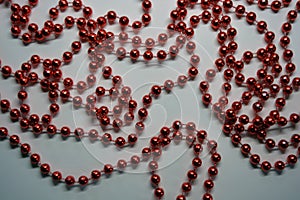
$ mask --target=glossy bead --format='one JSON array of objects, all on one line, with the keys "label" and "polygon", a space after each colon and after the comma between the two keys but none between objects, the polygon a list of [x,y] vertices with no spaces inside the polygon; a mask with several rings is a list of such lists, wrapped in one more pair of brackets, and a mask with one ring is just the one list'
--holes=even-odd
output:
[{"label": "glossy bead", "polygon": [[176,200],[186,200],[185,196],[183,195],[178,195],[176,198]]},{"label": "glossy bead", "polygon": [[136,155],[132,156],[130,159],[130,163],[131,163],[133,168],[135,168],[140,162],[140,157]]},{"label": "glossy bead", "polygon": [[258,7],[263,10],[268,6],[268,0],[258,0]]},{"label": "glossy bead", "polygon": [[253,12],[248,12],[246,15],[246,20],[249,24],[253,24],[255,22],[256,18],[256,14]]},{"label": "glossy bead", "polygon": [[239,144],[241,140],[241,136],[238,134],[234,134],[231,136],[231,140],[234,145],[238,145]]},{"label": "glossy bead", "polygon": [[264,172],[268,172],[272,167],[270,163],[267,161],[263,161],[261,164],[261,168]]},{"label": "glossy bead", "polygon": [[240,18],[244,15],[245,11],[245,7],[242,5],[238,5],[235,10],[235,13],[238,18]]},{"label": "glossy bead", "polygon": [[17,37],[21,34],[21,30],[20,27],[16,26],[12,26],[11,29],[11,33],[13,37]]},{"label": "glossy bead", "polygon": [[164,196],[164,190],[163,189],[158,187],[158,189],[157,187],[154,191],[155,198],[156,196],[159,200],[160,199]]},{"label": "glossy bead", "polygon": [[140,54],[139,50],[135,49],[134,49],[130,51],[130,58],[134,61],[135,61],[139,58]]},{"label": "glossy bead", "polygon": [[292,63],[287,63],[285,67],[287,73],[293,73],[294,72],[296,68],[294,64]]},{"label": "glossy bead", "polygon": [[210,190],[214,187],[214,182],[212,180],[208,179],[204,181],[204,188],[209,191]]},{"label": "glossy bead", "polygon": [[289,145],[288,141],[287,141],[283,139],[281,139],[278,143],[278,147],[281,151],[285,151],[288,147]]},{"label": "glossy bead", "polygon": [[156,97],[158,97],[161,93],[161,87],[157,85],[153,85],[155,86],[152,86],[151,90],[151,94],[155,96]]},{"label": "glossy bead", "polygon": [[267,139],[265,142],[266,148],[271,149],[273,149],[275,146],[276,145],[274,140],[272,139]]},{"label": "glossy bead", "polygon": [[116,137],[115,143],[117,147],[123,147],[126,143],[125,139],[122,137],[118,137],[117,139]]},{"label": "glossy bead", "polygon": [[287,159],[287,163],[291,165],[295,165],[296,164],[298,159],[296,155],[292,154],[288,155]]},{"label": "glossy bead", "polygon": [[290,10],[288,13],[287,17],[290,22],[294,22],[296,20],[297,16],[298,15],[296,10]]},{"label": "glossy bead", "polygon": [[214,166],[208,168],[208,172],[209,176],[214,177],[218,174],[218,169]]},{"label": "glossy bead", "polygon": [[178,75],[177,82],[180,87],[184,87],[188,80],[186,76],[184,75],[180,75],[179,77]]},{"label": "glossy bead", "polygon": [[83,8],[82,13],[83,11],[83,16],[86,18],[90,18],[91,17],[93,12],[91,7],[86,6],[86,7]]},{"label": "glossy bead", "polygon": [[287,119],[285,117],[281,116],[280,116],[277,122],[278,125],[282,127],[284,127],[287,123]]},{"label": "glossy bead", "polygon": [[151,16],[147,13],[143,14],[141,19],[143,24],[146,26],[148,26],[150,24],[151,20]]},{"label": "glossy bead", "polygon": [[69,186],[71,186],[75,184],[75,178],[72,176],[67,176],[65,179],[65,183]]},{"label": "glossy bead", "polygon": [[51,176],[53,181],[57,182],[61,180],[62,180],[62,176],[61,172],[57,171],[53,172]]},{"label": "glossy bead", "polygon": [[142,9],[143,7],[144,11],[148,12],[151,8],[152,6],[152,4],[150,0],[143,0],[142,5]]},{"label": "glossy bead", "polygon": [[199,158],[197,157],[192,160],[192,165],[196,168],[201,167],[202,163],[202,160]]},{"label": "glossy bead", "polygon": [[89,180],[88,177],[84,176],[80,176],[78,179],[78,183],[82,186],[83,186],[87,185]]},{"label": "glossy bead", "polygon": [[190,17],[190,23],[192,27],[196,27],[199,23],[200,21],[200,17],[196,15],[194,15]]},{"label": "glossy bead", "polygon": [[10,119],[14,122],[19,120],[21,112],[20,114],[20,111],[17,109],[11,109],[10,112]]},{"label": "glossy bead", "polygon": [[159,50],[157,53],[157,59],[160,61],[162,61],[166,59],[167,55],[167,53],[163,50]]},{"label": "glossy bead", "polygon": [[196,171],[194,170],[189,170],[187,173],[187,178],[188,176],[189,180],[195,180],[197,177],[198,176]]},{"label": "glossy bead", "polygon": [[107,24],[106,18],[104,17],[98,17],[97,19],[97,23],[99,27],[100,28],[104,28]]},{"label": "glossy bead", "polygon": [[145,107],[146,106],[150,106],[152,102],[152,97],[148,95],[145,95],[142,100],[142,101]]},{"label": "glossy bead", "polygon": [[80,0],[73,0],[72,5],[72,6],[74,10],[75,11],[79,11],[82,7],[82,1]]},{"label": "glossy bead", "polygon": [[32,165],[37,165],[40,161],[40,156],[37,154],[35,153],[30,156],[30,160]]},{"label": "glossy bead", "polygon": [[281,6],[282,5],[280,1],[273,1],[271,4],[271,8],[273,12],[278,12],[280,10]]},{"label": "glossy bead", "polygon": [[218,153],[213,153],[211,156],[211,158],[212,162],[217,163],[219,163],[221,160],[221,155]]},{"label": "glossy bead", "polygon": [[201,82],[200,82],[199,86],[199,90],[203,93],[207,92],[209,88],[209,83],[207,81],[203,81]]},{"label": "glossy bead", "polygon": [[246,156],[250,153],[251,149],[250,145],[248,144],[243,144],[241,147],[241,152]]},{"label": "glossy bead", "polygon": [[57,8],[51,8],[49,11],[49,15],[52,19],[56,19],[58,16],[59,12]]},{"label": "glossy bead", "polygon": [[134,33],[138,33],[142,27],[142,22],[138,21],[134,21],[131,26],[132,28]]},{"label": "glossy bead", "polygon": [[217,31],[219,28],[221,23],[219,19],[217,18],[215,18],[211,20],[211,28],[215,31]]},{"label": "glossy bead", "polygon": [[28,33],[24,33],[22,36],[22,40],[25,45],[26,45],[32,42],[32,35]]},{"label": "glossy bead", "polygon": [[151,38],[147,38],[149,39],[146,39],[145,44],[146,48],[150,50],[154,47],[155,43],[155,40]]},{"label": "glossy bead", "polygon": [[153,59],[153,55],[152,51],[147,50],[147,51],[144,52],[143,57],[145,61],[149,61]]},{"label": "glossy bead", "polygon": [[20,123],[20,128],[23,130],[25,130],[29,128],[30,127],[29,120],[25,118],[24,118],[22,119],[21,119],[19,123]]},{"label": "glossy bead", "polygon": [[117,17],[117,16],[116,12],[112,11],[108,11],[107,14],[107,18],[109,23],[112,24],[113,24]]},{"label": "glossy bead", "polygon": [[276,161],[274,165],[274,168],[278,171],[282,171],[285,167],[285,163],[282,161]]},{"label": "glossy bead", "polygon": [[207,193],[206,193],[202,196],[202,200],[213,200],[213,198],[211,194]]},{"label": "glossy bead", "polygon": [[204,106],[208,107],[206,106],[209,106],[212,100],[212,95],[208,94],[210,93],[206,93],[202,95],[202,104],[203,102]]},{"label": "glossy bead", "polygon": [[133,146],[136,142],[137,142],[138,138],[136,134],[129,134],[128,136],[128,140],[127,138],[129,144]]},{"label": "glossy bead", "polygon": [[46,163],[45,163],[40,166],[40,170],[43,175],[48,175],[50,172],[50,165]]},{"label": "glossy bead", "polygon": [[200,57],[199,56],[194,54],[194,56],[193,54],[190,58],[190,64],[195,67],[197,67],[199,65],[200,61]]},{"label": "glossy bead", "polygon": [[40,119],[40,117],[36,114],[31,114],[29,117],[29,121],[31,126],[32,126],[38,123]]},{"label": "glossy bead", "polygon": [[260,163],[260,159],[259,155],[256,154],[252,154],[250,157],[250,163],[253,165],[258,165]]},{"label": "glossy bead", "polygon": [[263,104],[259,102],[255,102],[252,106],[253,110],[257,113],[262,111],[263,107]]},{"label": "glossy bead", "polygon": [[248,63],[252,60],[253,56],[253,53],[249,51],[245,51],[247,52],[244,52],[243,56],[243,60],[247,63]]},{"label": "glossy bead", "polygon": [[203,148],[201,144],[194,144],[193,146],[193,150],[195,155],[199,155],[203,150]]},{"label": "glossy bead", "polygon": [[290,43],[290,38],[287,36],[282,36],[280,39],[280,45],[283,47],[287,47]]},{"label": "glossy bead", "polygon": [[299,122],[300,120],[300,116],[298,114],[294,113],[293,112],[290,116],[290,122],[294,123],[295,124]]},{"label": "glossy bead", "polygon": [[191,184],[188,182],[184,182],[181,186],[182,191],[186,193],[190,192],[192,188]]},{"label": "glossy bead", "polygon": [[58,104],[54,103],[52,103],[49,107],[49,109],[52,115],[56,115],[59,111],[59,107],[60,108]]},{"label": "glossy bead", "polygon": [[104,165],[104,173],[107,175],[113,174],[112,173],[114,169],[112,165],[108,164]]},{"label": "glossy bead", "polygon": [[264,21],[259,21],[256,26],[257,27],[257,31],[260,33],[263,33],[267,28],[267,23]]},{"label": "glossy bead", "polygon": [[155,174],[153,174],[150,179],[151,183],[155,186],[156,186],[160,183],[160,179],[161,180],[159,175]]},{"label": "glossy bead", "polygon": [[146,147],[142,149],[142,159],[144,160],[148,160],[150,158],[151,154],[151,149],[147,147]]},{"label": "glossy bead", "polygon": [[152,152],[153,160],[157,160],[161,157],[162,151],[162,149],[158,147],[153,147]]},{"label": "glossy bead", "polygon": [[132,112],[128,112],[124,114],[124,122],[127,124],[129,124],[133,122],[134,118],[134,114]]},{"label": "glossy bead", "polygon": [[162,34],[159,34],[157,39],[159,44],[162,46],[165,45],[168,40],[168,35],[164,33],[160,33]]},{"label": "glossy bead", "polygon": [[127,162],[124,160],[118,160],[117,165],[117,167],[119,171],[123,171],[126,167],[127,166]]},{"label": "glossy bead", "polygon": [[283,57],[285,61],[290,61],[292,59],[293,55],[293,51],[292,51],[289,49],[285,49],[283,53]]},{"label": "glossy bead", "polygon": [[174,45],[172,45],[169,49],[169,55],[173,58],[175,58],[177,55],[179,51],[178,47]]},{"label": "glossy bead", "polygon": [[47,126],[46,130],[48,135],[51,136],[52,136],[57,133],[57,129],[55,125],[54,125],[51,124]]},{"label": "glossy bead", "polygon": [[60,11],[64,12],[68,7],[68,3],[67,0],[60,0],[58,4]]},{"label": "glossy bead", "polygon": [[122,47],[121,47],[116,50],[116,54],[119,60],[120,58],[120,60],[126,57],[126,49]]},{"label": "glossy bead", "polygon": [[9,141],[11,146],[13,147],[17,146],[20,142],[20,140],[19,136],[15,135],[11,135],[13,136],[10,136]]},{"label": "glossy bead", "polygon": [[2,75],[4,78],[8,78],[12,73],[12,70],[10,66],[3,66],[1,69]]},{"label": "glossy bead", "polygon": [[276,110],[272,110],[273,111],[270,111],[269,115],[271,116],[269,117],[275,118],[273,119],[278,120],[280,116],[280,113]]}]

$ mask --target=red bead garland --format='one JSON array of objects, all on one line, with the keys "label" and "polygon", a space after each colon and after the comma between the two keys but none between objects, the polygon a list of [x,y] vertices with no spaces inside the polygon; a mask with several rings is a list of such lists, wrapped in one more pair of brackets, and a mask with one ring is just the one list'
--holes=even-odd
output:
[{"label": "red bead garland", "polygon": [[[145,128],[144,121],[148,119],[149,108],[155,100],[166,93],[170,93],[174,87],[184,88],[187,82],[197,80],[199,70],[200,56],[194,54],[196,43],[192,40],[195,32],[201,21],[205,24],[209,23],[212,31],[216,32],[216,39],[219,44],[218,55],[213,67],[207,70],[204,78],[199,83],[199,90],[202,95],[201,101],[205,107],[212,108],[213,112],[223,125],[224,134],[230,137],[233,144],[241,149],[241,153],[250,160],[251,165],[258,166],[266,173],[272,169],[280,171],[286,167],[295,165],[299,152],[288,155],[285,161],[278,160],[273,164],[269,161],[260,159],[259,154],[252,154],[251,144],[241,142],[244,137],[252,137],[258,140],[270,151],[278,149],[283,153],[290,147],[298,148],[300,135],[294,134],[289,140],[283,139],[276,141],[270,137],[269,131],[272,126],[284,127],[290,124],[294,125],[300,121],[299,113],[292,113],[288,116],[282,116],[281,111],[287,106],[289,96],[299,89],[300,79],[292,76],[296,69],[293,59],[295,53],[289,48],[290,40],[289,34],[300,10],[300,1],[295,2],[295,8],[287,12],[287,20],[281,27],[280,45],[283,50],[282,56],[278,54],[277,47],[274,43],[275,33],[269,30],[267,22],[259,19],[256,13],[247,11],[246,6],[238,5],[230,0],[216,1],[178,0],[175,9],[170,12],[171,23],[167,27],[167,33],[160,33],[156,39],[148,38],[143,42],[141,37],[137,35],[141,29],[149,25],[151,21],[150,11],[152,7],[152,1],[142,0],[143,15],[140,20],[132,20],[125,16],[120,16],[114,11],[109,11],[104,15],[93,19],[93,9],[83,4],[81,0],[70,1],[60,0],[57,5],[49,9],[49,20],[45,21],[42,28],[30,21],[31,10],[38,4],[38,0],[29,0],[27,5],[21,6],[8,0],[11,12],[11,33],[14,38],[20,38],[25,46],[33,42],[42,43],[59,37],[65,29],[78,28],[78,41],[72,42],[70,49],[62,53],[60,58],[42,58],[38,55],[34,55],[27,61],[21,64],[20,69],[14,72],[9,65],[0,65],[3,78],[14,78],[21,88],[17,93],[17,97],[20,102],[19,108],[12,108],[9,99],[1,99],[0,105],[3,113],[8,112],[12,122],[18,122],[22,131],[32,131],[35,136],[45,133],[51,136],[58,134],[65,139],[74,136],[79,140],[86,136],[93,142],[100,141],[106,145],[113,144],[119,149],[135,145]],[[53,171],[49,164],[41,162],[40,154],[32,153],[30,144],[20,142],[18,134],[10,135],[6,127],[0,127],[0,138],[8,138],[11,146],[20,148],[22,155],[30,157],[32,165],[39,166],[41,173],[45,176],[51,176],[54,182],[64,182],[69,186],[76,184],[86,186],[91,180],[95,181],[100,179],[102,174],[110,175],[116,170],[122,171],[130,164],[133,168],[146,161],[151,175],[150,181],[154,188],[154,196],[159,199],[163,198],[166,192],[161,186],[161,178],[158,174],[159,168],[158,158],[163,154],[162,149],[174,142],[179,143],[182,139],[193,149],[195,156],[192,161],[192,168],[187,173],[187,179],[182,183],[180,193],[175,199],[184,199],[193,188],[194,181],[198,178],[197,169],[203,164],[200,155],[205,144],[211,156],[212,165],[207,169],[208,177],[203,184],[205,192],[201,199],[214,199],[210,193],[214,186],[214,178],[218,173],[217,165],[221,160],[221,156],[217,151],[217,143],[207,138],[209,134],[203,130],[197,130],[193,121],[185,124],[178,120],[169,127],[162,127],[159,134],[150,138],[149,147],[143,147],[140,155],[134,155],[128,160],[118,159],[116,166],[106,163],[102,169],[93,170],[89,176],[80,176],[77,180],[71,175],[64,177],[60,171]],[[129,57],[133,63],[141,60],[147,63],[157,61],[161,63],[168,59],[176,59],[184,46],[190,57],[187,73],[178,76],[177,80],[166,80],[162,85],[151,85],[149,93],[144,95],[139,103],[133,99],[131,88],[125,85],[121,76],[113,73],[112,66],[105,66],[106,54],[113,54],[121,61]],[[117,133],[124,126],[134,126],[134,131],[125,138],[121,136],[115,137],[110,133],[99,134],[95,128],[87,131],[77,127],[74,131],[68,126],[57,127],[51,120],[59,114],[61,105],[69,103],[76,109],[85,109],[87,114],[94,119],[103,130],[113,130]],[[255,51],[243,51],[242,58],[238,59],[235,53],[240,47],[235,40],[238,31],[231,25],[230,11],[239,19],[245,19],[250,26],[254,26],[258,33],[263,35],[267,45]],[[73,62],[73,58],[81,51],[84,42],[90,46],[87,52],[90,60],[88,67],[90,74],[84,79],[75,83],[71,77],[65,77],[63,67]],[[50,103],[49,112],[40,116],[31,112],[31,105],[27,101],[29,93],[26,88],[35,86],[37,82],[43,92],[47,92]],[[246,1],[250,4],[254,3],[262,10],[270,8],[275,14],[282,8],[290,6],[291,1],[271,1]],[[210,93],[211,85],[219,72],[223,74],[224,83],[220,85],[223,95],[218,99]],[[260,61],[261,66],[253,77],[246,77],[243,71],[254,58]],[[234,99],[230,107],[228,97],[232,91],[232,81],[244,89],[240,99]],[[75,12],[82,12],[82,17],[66,16],[61,24],[55,22],[60,14],[70,8],[71,6]],[[108,88],[98,85],[97,76],[100,67],[103,79],[110,79],[112,86]],[[266,116],[261,115],[265,108],[266,101],[274,99],[275,109]],[[117,102],[112,109],[105,106],[97,107],[97,102],[104,98]],[[198,15],[189,16],[189,23],[185,22],[191,9],[195,8],[199,3],[203,11]],[[97,86],[94,92],[88,94],[84,100],[81,96],[73,96],[71,90],[75,90],[80,94],[86,94],[88,89]],[[107,25],[119,24],[121,33],[108,32]],[[176,36],[174,44],[164,49],[153,50],[158,46],[162,48],[172,36]],[[242,113],[244,107],[249,104],[255,116],[251,117]],[[124,44],[130,42],[134,49],[126,50]],[[135,36],[130,37],[126,29],[131,28]],[[40,75],[34,70],[41,66],[43,71]],[[285,63],[284,70],[278,59],[282,58]],[[185,130],[186,134],[181,133]]]}]

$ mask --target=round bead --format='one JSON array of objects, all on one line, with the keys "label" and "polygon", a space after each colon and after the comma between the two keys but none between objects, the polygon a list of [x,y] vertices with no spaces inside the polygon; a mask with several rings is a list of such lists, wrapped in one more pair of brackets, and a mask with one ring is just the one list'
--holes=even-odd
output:
[{"label": "round bead", "polygon": [[160,199],[164,196],[164,190],[163,189],[158,187],[158,189],[157,187],[154,191],[155,198],[156,197]]},{"label": "round bead", "polygon": [[285,163],[282,161],[276,161],[274,165],[275,169],[278,171],[282,171],[285,167]]},{"label": "round bead", "polygon": [[118,170],[122,171],[126,168],[127,164],[128,163],[124,160],[118,160],[117,165]]},{"label": "round bead", "polygon": [[89,180],[88,177],[84,176],[80,176],[78,179],[78,183],[82,186],[83,186],[87,185]]},{"label": "round bead", "polygon": [[25,143],[23,144],[22,144],[20,148],[21,148],[21,153],[24,155],[28,155],[30,153],[31,149],[30,145],[26,143]]},{"label": "round bead", "polygon": [[261,168],[264,172],[268,172],[272,167],[270,163],[267,161],[263,161],[261,164]]},{"label": "round bead", "polygon": [[32,165],[37,165],[40,161],[40,156],[37,154],[35,153],[30,156],[30,160]]},{"label": "round bead", "polygon": [[156,186],[157,185],[160,183],[160,179],[161,180],[159,175],[155,174],[153,174],[150,179],[151,183]]},{"label": "round bead", "polygon": [[62,175],[61,172],[57,171],[56,171],[52,173],[52,180],[55,181],[60,181],[62,179]]},{"label": "round bead", "polygon": [[213,200],[213,198],[211,194],[207,193],[206,193],[202,196],[202,200]]},{"label": "round bead", "polygon": [[10,136],[9,141],[11,145],[11,146],[15,147],[15,146],[19,145],[20,141],[20,140],[19,136],[15,135],[11,135],[13,136]]},{"label": "round bead", "polygon": [[196,168],[201,167],[202,163],[202,160],[198,157],[194,158],[192,161],[192,165]]},{"label": "round bead", "polygon": [[186,193],[190,192],[192,188],[191,184],[188,182],[184,182],[181,186],[182,191]]},{"label": "round bead", "polygon": [[112,165],[108,164],[104,165],[104,173],[107,175],[113,174],[112,173],[114,169]]},{"label": "round bead", "polygon": [[50,165],[46,163],[45,163],[40,166],[40,170],[43,175],[46,175],[50,173]]},{"label": "round bead", "polygon": [[208,179],[209,180],[205,180],[204,183],[204,188],[209,191],[210,190],[214,187],[214,182],[212,180]]},{"label": "round bead", "polygon": [[123,147],[126,143],[125,139],[122,137],[118,137],[117,139],[116,137],[115,143],[117,147]]},{"label": "round bead", "polygon": [[296,155],[292,154],[290,154],[287,158],[287,163],[291,165],[295,165],[298,159]]},{"label": "round bead", "polygon": [[66,182],[67,186],[71,186],[75,184],[75,178],[72,176],[67,176],[65,179],[65,184]]}]

